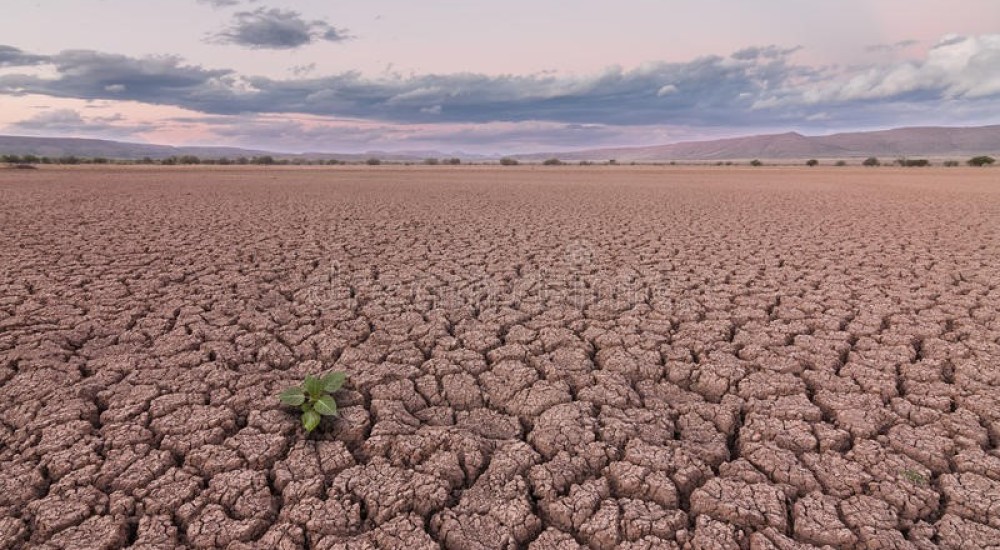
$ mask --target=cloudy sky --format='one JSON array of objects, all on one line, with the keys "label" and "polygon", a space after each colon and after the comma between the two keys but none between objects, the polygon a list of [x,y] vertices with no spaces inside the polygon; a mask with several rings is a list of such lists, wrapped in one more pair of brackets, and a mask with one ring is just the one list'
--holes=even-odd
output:
[{"label": "cloudy sky", "polygon": [[985,0],[523,0],[5,0],[0,25],[0,134],[93,137],[172,144],[235,145],[293,152],[314,151],[428,150],[503,153],[659,143],[790,130],[811,134],[917,125],[979,125],[1000,123],[1000,0]]}]

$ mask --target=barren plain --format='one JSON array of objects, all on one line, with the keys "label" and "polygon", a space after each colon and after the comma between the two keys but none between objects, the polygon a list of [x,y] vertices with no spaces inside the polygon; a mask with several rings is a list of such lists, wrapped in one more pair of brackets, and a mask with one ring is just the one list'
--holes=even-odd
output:
[{"label": "barren plain", "polygon": [[[1000,172],[988,169],[804,169],[378,167],[325,169],[45,169],[0,174],[0,548],[463,549],[1000,549]],[[308,437],[275,396],[304,375],[347,371],[339,415]]]}]

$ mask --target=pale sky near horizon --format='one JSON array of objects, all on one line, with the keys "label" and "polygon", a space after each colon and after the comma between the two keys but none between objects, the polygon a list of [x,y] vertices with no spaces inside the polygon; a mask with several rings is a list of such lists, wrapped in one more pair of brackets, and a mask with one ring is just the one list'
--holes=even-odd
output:
[{"label": "pale sky near horizon", "polygon": [[0,25],[0,134],[94,137],[161,143],[234,145],[286,151],[437,150],[499,153],[661,143],[683,140],[791,130],[812,134],[918,125],[972,125],[1000,123],[1000,0],[688,0],[466,1],[346,0],[6,0]]}]

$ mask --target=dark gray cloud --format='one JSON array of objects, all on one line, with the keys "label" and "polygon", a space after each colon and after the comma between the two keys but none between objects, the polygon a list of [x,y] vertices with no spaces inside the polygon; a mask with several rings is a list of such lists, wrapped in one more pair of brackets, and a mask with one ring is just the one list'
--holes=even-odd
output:
[{"label": "dark gray cloud", "polygon": [[789,48],[785,48],[775,45],[769,45],[767,46],[756,46],[745,48],[733,53],[730,57],[740,60],[753,60],[761,58],[774,59],[784,57],[792,54],[802,49],[802,45]]},{"label": "dark gray cloud", "polygon": [[211,36],[209,40],[219,43],[237,45],[254,49],[295,49],[319,41],[341,42],[350,38],[345,30],[336,28],[321,20],[306,20],[297,12],[289,10],[259,8],[253,11],[245,11],[234,14],[232,23],[225,29]]},{"label": "dark gray cloud", "polygon": [[96,136],[116,138],[123,138],[130,137],[136,134],[153,130],[155,126],[147,124],[126,123],[124,117],[119,114],[105,117],[96,117],[84,118],[78,111],[70,109],[44,110],[31,117],[7,126],[5,130],[23,135],[59,136]]},{"label": "dark gray cloud", "polygon": [[36,65],[47,63],[48,57],[26,53],[19,49],[11,46],[4,45],[0,45],[0,67],[12,67]]},{"label": "dark gray cloud", "polygon": [[[160,56],[136,58],[87,50],[70,50],[49,56],[39,56],[30,65],[44,64],[53,66],[58,75],[55,79],[26,74],[13,74],[0,76],[0,94],[19,95],[35,93],[57,97],[88,99],[134,100],[148,103],[180,106],[212,94],[213,83],[233,74],[228,70],[211,70],[184,64],[177,56]],[[25,60],[20,65],[29,65]]]},{"label": "dark gray cloud", "polygon": [[813,128],[836,127],[861,120],[870,126],[917,122],[935,113],[957,115],[972,104],[983,112],[1000,112],[1000,83],[994,70],[1000,60],[1000,34],[958,39],[950,38],[931,49],[926,59],[848,69],[814,68],[792,63],[788,56],[797,49],[771,47],[749,48],[729,57],[710,56],[680,63],[651,63],[632,69],[612,68],[586,77],[550,74],[493,76],[474,73],[366,76],[356,72],[317,77],[299,75],[284,79],[240,75],[230,70],[213,70],[187,64],[175,57],[135,58],[89,51],[70,51],[48,56],[33,56],[18,50],[7,56],[24,65],[44,63],[55,66],[55,77],[26,74],[0,75],[0,94],[37,94],[93,100],[126,100],[182,107],[207,114],[226,115],[293,113],[400,124],[475,123],[545,121],[562,124],[634,126],[745,127],[774,127],[811,124]]}]

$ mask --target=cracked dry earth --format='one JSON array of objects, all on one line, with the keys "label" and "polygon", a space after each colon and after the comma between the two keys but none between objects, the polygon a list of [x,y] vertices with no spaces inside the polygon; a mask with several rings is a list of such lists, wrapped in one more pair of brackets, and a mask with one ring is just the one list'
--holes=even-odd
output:
[{"label": "cracked dry earth", "polygon": [[[963,549],[1000,547],[1000,239],[1000,183],[994,170],[491,168],[384,168],[325,170],[43,169],[35,173],[0,172],[0,544],[1,548],[462,549]],[[287,385],[333,368],[349,373],[339,416],[308,439],[275,397]]]}]

